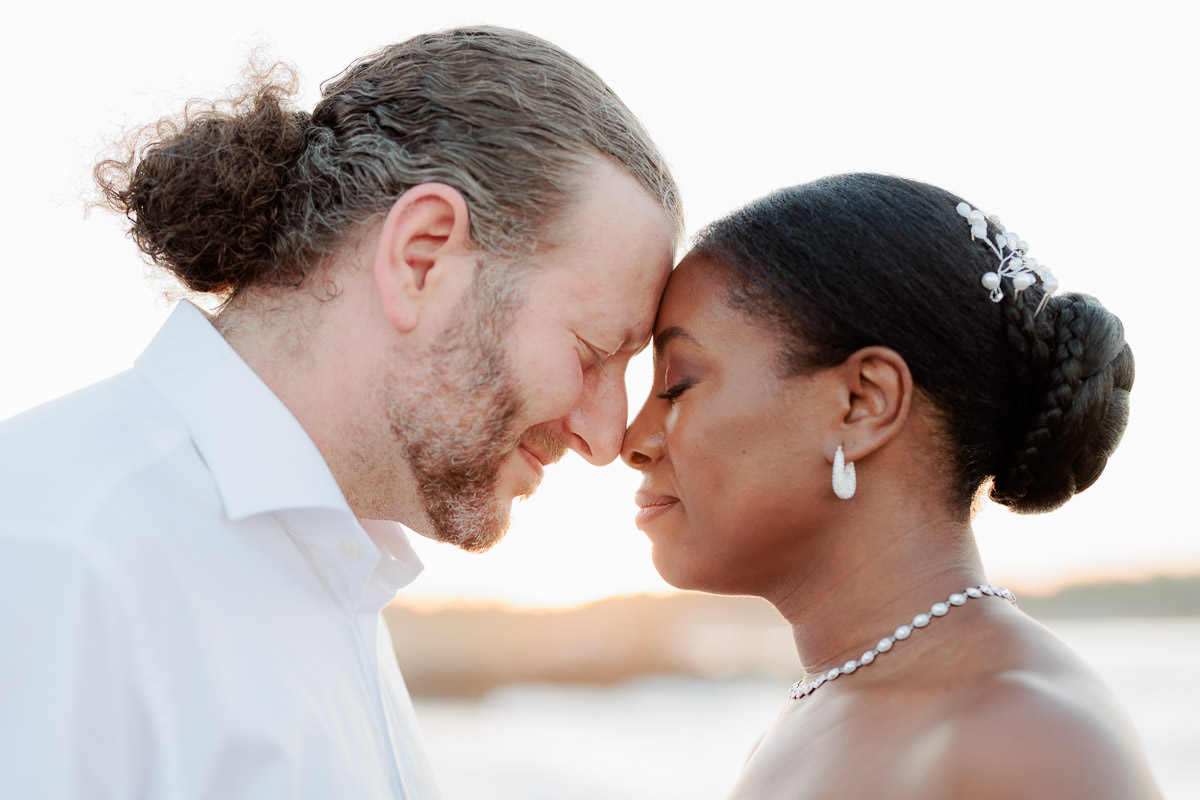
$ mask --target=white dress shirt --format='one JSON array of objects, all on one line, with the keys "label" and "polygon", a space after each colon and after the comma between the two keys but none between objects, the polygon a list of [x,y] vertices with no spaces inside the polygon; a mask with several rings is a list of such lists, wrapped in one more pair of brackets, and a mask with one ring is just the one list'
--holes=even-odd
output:
[{"label": "white dress shirt", "polygon": [[356,520],[318,450],[292,414],[227,344],[200,310],[182,302],[130,371],[0,424],[0,796],[18,798],[270,800],[276,798],[423,800],[438,797],[381,610],[422,568],[399,525]]}]

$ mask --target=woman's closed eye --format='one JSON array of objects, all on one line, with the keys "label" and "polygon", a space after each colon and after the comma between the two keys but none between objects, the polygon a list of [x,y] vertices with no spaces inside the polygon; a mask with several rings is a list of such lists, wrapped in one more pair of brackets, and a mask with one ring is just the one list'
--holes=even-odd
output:
[{"label": "woman's closed eye", "polygon": [[657,398],[666,400],[672,402],[689,389],[693,385],[694,381],[688,377],[668,386],[662,393],[656,393]]}]

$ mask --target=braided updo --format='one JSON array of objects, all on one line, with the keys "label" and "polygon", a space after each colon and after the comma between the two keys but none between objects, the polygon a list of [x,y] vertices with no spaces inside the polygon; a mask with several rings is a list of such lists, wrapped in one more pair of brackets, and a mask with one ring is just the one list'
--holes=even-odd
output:
[{"label": "braided updo", "polygon": [[1071,294],[1050,299],[1045,310],[1046,324],[1039,326],[1026,309],[1010,303],[1004,315],[1014,338],[1032,340],[1030,387],[1025,413],[1017,418],[1022,424],[1012,431],[1010,442],[1019,440],[1008,456],[1008,461],[997,465],[990,497],[1018,512],[1037,513],[1058,507],[1074,494],[1087,488],[1098,478],[1125,431],[1135,363],[1120,320],[1088,295]]},{"label": "braided updo", "polygon": [[742,279],[730,282],[730,304],[771,324],[783,334],[782,372],[790,375],[839,364],[859,348],[880,344],[896,351],[906,360],[916,385],[933,403],[942,421],[952,473],[950,497],[966,511],[982,485],[991,481],[991,498],[1017,512],[1038,513],[1054,509],[1096,481],[1125,430],[1135,363],[1120,321],[1092,297],[1079,294],[1053,296],[1034,314],[1044,294],[1040,283],[1016,293],[1010,278],[1003,278],[1003,300],[991,303],[980,277],[997,267],[991,249],[975,240],[956,208],[961,199],[935,186],[877,174],[850,174],[780,190],[708,226],[698,236],[693,252],[735,271]]}]

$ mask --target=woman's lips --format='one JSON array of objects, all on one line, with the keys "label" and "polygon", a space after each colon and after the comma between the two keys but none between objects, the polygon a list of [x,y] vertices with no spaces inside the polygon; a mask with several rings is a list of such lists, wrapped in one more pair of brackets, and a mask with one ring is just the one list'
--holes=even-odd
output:
[{"label": "woman's lips", "polygon": [[660,516],[668,512],[679,504],[678,498],[666,495],[662,495],[646,490],[639,490],[635,495],[635,503],[640,508],[635,518],[635,523],[639,528]]}]

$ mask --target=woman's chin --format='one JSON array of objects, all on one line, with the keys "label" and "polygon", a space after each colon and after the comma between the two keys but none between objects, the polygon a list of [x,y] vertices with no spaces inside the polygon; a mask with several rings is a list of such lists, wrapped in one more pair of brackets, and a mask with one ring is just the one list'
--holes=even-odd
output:
[{"label": "woman's chin", "polygon": [[683,558],[655,545],[652,550],[652,563],[662,579],[674,588],[684,591],[694,591],[722,595],[735,595],[764,596],[765,587],[761,581],[747,578],[719,565],[703,564]]},{"label": "woman's chin", "polygon": [[712,576],[705,571],[697,571],[694,564],[690,564],[684,559],[665,551],[665,549],[655,545],[652,549],[652,562],[660,577],[674,588],[685,591],[695,591],[714,592]]}]

